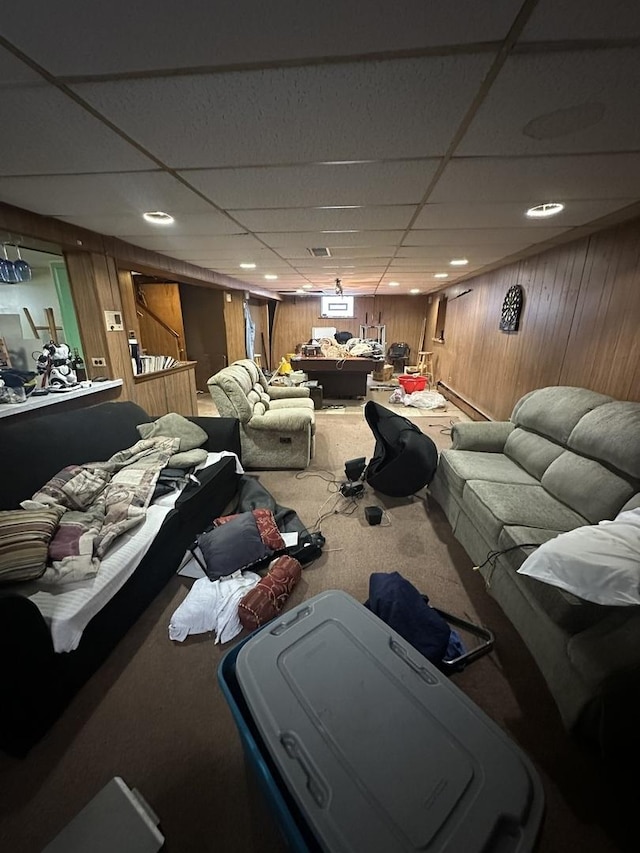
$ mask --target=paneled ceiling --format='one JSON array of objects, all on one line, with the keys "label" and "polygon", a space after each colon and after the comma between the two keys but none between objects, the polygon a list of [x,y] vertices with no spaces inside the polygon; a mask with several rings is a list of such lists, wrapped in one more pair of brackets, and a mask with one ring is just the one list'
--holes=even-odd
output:
[{"label": "paneled ceiling", "polygon": [[[579,0],[349,0],[214,0],[116,0],[100,5],[83,1],[5,0],[0,21],[0,92],[4,130],[0,137],[0,200],[110,235],[272,291],[332,290],[337,277],[348,294],[427,292],[608,220],[639,214],[640,190],[640,5],[636,0],[589,3]],[[531,220],[524,213],[533,205],[553,201],[566,206],[554,219]],[[166,227],[147,223],[141,214],[161,209],[176,219]],[[312,248],[328,248],[331,257],[314,258]],[[467,266],[450,266],[456,257],[468,260]]]}]

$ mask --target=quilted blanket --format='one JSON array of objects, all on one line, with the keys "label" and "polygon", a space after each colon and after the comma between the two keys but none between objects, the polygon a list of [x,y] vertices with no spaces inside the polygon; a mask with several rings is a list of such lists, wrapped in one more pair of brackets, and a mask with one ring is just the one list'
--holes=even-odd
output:
[{"label": "quilted blanket", "polygon": [[49,547],[49,565],[38,583],[60,584],[90,579],[97,574],[101,560],[114,540],[125,532],[143,521],[160,472],[179,447],[179,438],[156,437],[142,440],[131,447],[118,452],[107,461],[65,467],[31,498],[21,504],[24,509],[33,509],[51,505],[62,507],[65,511]]}]

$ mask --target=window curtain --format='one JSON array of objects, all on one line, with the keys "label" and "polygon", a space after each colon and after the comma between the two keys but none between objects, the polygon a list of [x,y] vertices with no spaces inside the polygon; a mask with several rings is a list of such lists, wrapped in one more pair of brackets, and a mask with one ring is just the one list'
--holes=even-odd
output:
[{"label": "window curtain", "polygon": [[252,359],[253,360],[255,352],[254,353],[255,333],[255,324],[252,318],[248,302],[244,301],[245,330],[246,352],[247,358]]}]

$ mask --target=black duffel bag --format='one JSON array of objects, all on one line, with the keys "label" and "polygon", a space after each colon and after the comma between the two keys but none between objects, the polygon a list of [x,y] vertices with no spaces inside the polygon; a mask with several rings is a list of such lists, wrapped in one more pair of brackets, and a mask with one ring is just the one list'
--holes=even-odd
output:
[{"label": "black duffel bag", "polygon": [[382,494],[394,497],[405,497],[413,494],[430,483],[436,471],[438,460],[437,448],[433,441],[408,419],[395,413],[375,402],[369,400],[364,407],[365,418],[376,439],[374,454],[365,471],[364,478],[371,487]]}]

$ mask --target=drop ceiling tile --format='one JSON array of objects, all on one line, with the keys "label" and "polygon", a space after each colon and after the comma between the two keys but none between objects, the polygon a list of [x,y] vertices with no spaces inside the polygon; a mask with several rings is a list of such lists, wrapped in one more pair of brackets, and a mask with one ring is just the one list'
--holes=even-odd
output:
[{"label": "drop ceiling tile", "polygon": [[619,153],[573,156],[568,155],[508,158],[455,158],[450,161],[429,198],[429,202],[494,202],[519,201],[531,205],[551,200],[606,199],[640,197],[640,154]]},{"label": "drop ceiling tile", "polygon": [[3,47],[0,47],[0,91],[10,87],[18,86],[24,84],[41,84],[44,80],[38,73],[34,71],[27,65]]},{"label": "drop ceiling tile", "polygon": [[562,227],[536,226],[534,235],[532,227],[492,228],[473,228],[414,230],[410,231],[405,242],[405,246],[399,250],[399,254],[404,254],[407,250],[406,246],[439,246],[466,247],[478,245],[529,245],[535,241],[547,240],[562,233],[567,229]]},{"label": "drop ceiling tile", "polygon": [[[621,48],[609,50],[510,55],[457,150],[457,155],[500,155],[627,151],[640,150],[640,112],[636,108],[636,94],[640,88],[640,48]],[[602,117],[592,126],[567,132],[563,126],[576,127],[577,118],[562,112],[554,119],[555,135],[542,138],[534,138],[525,134],[524,129],[532,120],[558,111],[566,111],[577,107],[589,110],[601,108]]]},{"label": "drop ceiling tile", "polygon": [[209,250],[234,252],[245,249],[253,251],[260,251],[264,248],[252,235],[246,234],[221,235],[211,234],[196,234],[190,235],[186,231],[180,234],[164,235],[156,227],[153,234],[146,236],[136,234],[128,235],[127,239],[145,248],[153,250],[167,249],[173,246],[179,251],[190,253],[199,252],[199,257],[208,257],[208,254],[201,254],[204,248]]},{"label": "drop ceiling tile", "polygon": [[[461,245],[455,248],[432,246],[404,246],[399,250],[394,262],[409,263],[427,263],[440,266],[444,271],[448,271],[449,263],[453,258],[462,257],[472,257],[476,261],[487,262],[501,257],[514,251],[514,244],[509,245],[497,245],[475,246],[472,251],[466,246]],[[531,241],[521,243],[522,247],[529,245]]]},{"label": "drop ceiling tile", "polygon": [[140,217],[144,211],[162,210],[176,216],[183,213],[213,213],[212,206],[190,190],[169,174],[161,171],[146,172],[122,173],[0,178],[0,197],[7,202],[50,216],[101,216],[129,214]]},{"label": "drop ceiling tile", "polygon": [[339,247],[332,249],[332,255],[335,260],[336,258],[345,260],[350,259],[357,265],[360,259],[368,258],[372,259],[385,258],[389,258],[393,256],[396,248],[390,247],[385,253],[385,247],[377,246],[371,246],[367,247],[347,247],[343,248]]},{"label": "drop ceiling tile", "polygon": [[626,0],[612,0],[606,3],[586,3],[582,0],[539,0],[522,34],[521,41],[553,41],[573,39],[612,39],[637,38],[640,34],[640,4]]},{"label": "drop ceiling tile", "polygon": [[81,107],[50,84],[37,85],[2,89],[2,110],[5,122],[10,121],[10,133],[4,132],[0,139],[0,176],[138,170],[156,168],[151,161]]},{"label": "drop ceiling tile", "polygon": [[368,0],[365,11],[360,0],[324,0],[321,12],[310,17],[296,0],[267,4],[258,0],[241,0],[231,3],[204,3],[200,0],[181,0],[179,17],[174,6],[149,0],[117,0],[97,5],[73,0],[62,4],[38,4],[36,25],[32,3],[13,4],[3,10],[2,33],[56,75],[99,74],[145,70],[305,59],[311,57],[343,56],[497,40],[504,38],[519,8],[520,0],[492,0],[491,4],[479,6],[476,0],[457,0],[455,15],[451,13],[449,0],[404,0],[401,15],[389,0]]},{"label": "drop ceiling tile", "polygon": [[145,222],[140,216],[125,213],[121,215],[80,215],[58,217],[63,220],[101,233],[120,237],[131,242],[136,242],[136,236],[157,234],[161,228],[166,248],[183,246],[188,234],[202,235],[201,245],[205,244],[207,234],[232,234],[238,231],[238,226],[224,215],[212,210],[212,213],[188,214],[180,214],[172,225],[160,226]]},{"label": "drop ceiling tile", "polygon": [[331,210],[304,208],[273,210],[253,210],[231,211],[232,215],[245,227],[257,233],[264,233],[276,231],[318,231],[324,234],[325,240],[335,241],[340,240],[344,232],[350,230],[384,229],[389,230],[406,228],[417,207],[412,205],[397,205]]},{"label": "drop ceiling tile", "polygon": [[[395,231],[365,231],[357,233],[325,234],[318,231],[308,232],[277,232],[269,233],[257,232],[257,236],[268,245],[279,251],[286,250],[288,257],[312,257],[306,249],[311,248],[329,248],[333,254],[333,247],[383,245],[387,246],[384,251],[388,251],[390,246],[398,245],[405,231],[399,229]],[[289,254],[295,250],[295,255]]]},{"label": "drop ceiling tile", "polygon": [[[549,220],[539,219],[530,220],[525,216],[526,204],[511,202],[480,204],[447,203],[429,204],[424,207],[415,222],[416,228],[455,227],[466,228],[485,227],[490,228],[523,225],[530,225],[532,232],[540,228],[546,228]],[[554,226],[568,228],[587,223],[632,204],[636,198],[606,200],[575,200],[567,203],[564,210],[552,218]],[[538,239],[534,233],[532,242]]]},{"label": "drop ceiling tile", "polygon": [[285,167],[203,170],[185,171],[181,173],[185,179],[221,207],[237,210],[288,207],[314,207],[327,205],[416,204],[420,201],[437,167],[439,159],[396,162],[321,164]]},{"label": "drop ceiling tile", "polygon": [[472,55],[436,56],[396,60],[312,66],[81,84],[73,87],[77,93],[165,163],[178,169],[221,166],[244,166],[390,158],[440,156],[445,151],[493,58],[491,52]]}]

